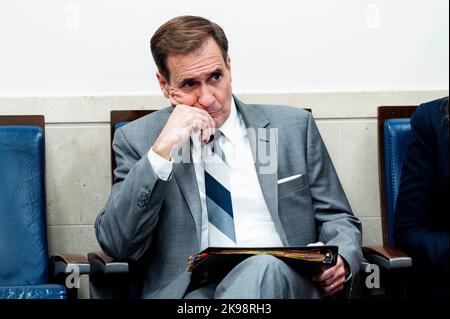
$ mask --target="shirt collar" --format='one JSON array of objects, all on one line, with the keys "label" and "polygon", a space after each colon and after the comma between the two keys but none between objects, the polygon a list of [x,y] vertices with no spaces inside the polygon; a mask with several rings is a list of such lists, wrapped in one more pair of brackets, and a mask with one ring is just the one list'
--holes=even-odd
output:
[{"label": "shirt collar", "polygon": [[223,135],[229,140],[233,143],[237,141],[238,135],[240,131],[240,115],[237,110],[234,100],[233,96],[231,99],[230,112],[230,114],[223,124],[218,128]]}]

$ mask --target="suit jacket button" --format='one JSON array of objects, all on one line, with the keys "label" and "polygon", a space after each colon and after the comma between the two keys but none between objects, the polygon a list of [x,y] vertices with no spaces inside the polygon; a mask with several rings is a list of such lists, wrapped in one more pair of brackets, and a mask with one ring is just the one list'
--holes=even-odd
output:
[{"label": "suit jacket button", "polygon": [[141,208],[145,207],[147,202],[143,200],[139,200],[137,205],[138,205],[139,208]]},{"label": "suit jacket button", "polygon": [[148,202],[149,198],[149,194],[150,195],[148,191],[145,190],[147,189],[141,189],[141,190],[138,201],[138,207],[140,207],[141,208],[146,206]]}]

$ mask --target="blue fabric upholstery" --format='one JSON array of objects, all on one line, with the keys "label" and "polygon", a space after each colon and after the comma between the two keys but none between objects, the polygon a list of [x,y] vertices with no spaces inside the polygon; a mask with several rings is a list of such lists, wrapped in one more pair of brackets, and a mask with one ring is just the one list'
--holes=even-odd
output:
[{"label": "blue fabric upholstery", "polygon": [[384,152],[386,187],[387,222],[388,230],[388,246],[395,247],[394,234],[394,224],[395,204],[397,199],[402,167],[404,156],[410,135],[411,127],[409,118],[402,118],[400,119],[389,119],[384,122]]},{"label": "blue fabric upholstery", "polygon": [[0,299],[67,299],[67,293],[65,287],[60,285],[54,285],[48,284],[50,285],[21,286],[12,286],[0,287]]},{"label": "blue fabric upholstery", "polygon": [[63,286],[40,286],[47,284],[48,255],[47,248],[45,202],[45,168],[44,133],[42,128],[34,126],[0,126],[0,266],[0,298],[4,296],[31,297],[56,296],[66,296],[60,291],[65,290]]},{"label": "blue fabric upholstery", "polygon": [[129,123],[129,121],[124,121],[116,123],[114,127],[115,129],[116,130],[121,127]]}]

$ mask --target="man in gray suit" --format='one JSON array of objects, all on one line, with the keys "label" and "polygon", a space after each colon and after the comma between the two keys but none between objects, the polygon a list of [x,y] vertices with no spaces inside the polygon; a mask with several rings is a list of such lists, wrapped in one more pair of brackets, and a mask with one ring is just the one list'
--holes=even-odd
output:
[{"label": "man in gray suit", "polygon": [[[311,114],[301,109],[286,106],[246,105],[231,94],[231,67],[227,39],[220,26],[200,17],[182,16],[168,21],[158,29],[151,39],[152,54],[158,69],[157,76],[162,92],[172,105],[135,121],[117,130],[113,142],[117,165],[112,193],[104,209],[97,218],[95,225],[97,239],[105,253],[118,260],[133,261],[143,266],[137,278],[142,283],[142,298],[319,298],[336,295],[359,269],[361,254],[361,226],[357,218],[353,215],[331,161]],[[339,245],[339,255],[336,265],[312,277],[272,256],[258,255],[246,259],[226,273],[208,273],[193,275],[185,269],[188,256],[208,247],[266,247],[309,245]]]}]

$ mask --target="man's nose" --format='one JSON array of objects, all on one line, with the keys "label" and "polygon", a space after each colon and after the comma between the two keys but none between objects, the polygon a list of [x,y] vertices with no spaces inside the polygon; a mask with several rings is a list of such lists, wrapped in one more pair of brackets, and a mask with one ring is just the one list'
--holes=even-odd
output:
[{"label": "man's nose", "polygon": [[213,90],[209,86],[205,84],[206,85],[201,85],[199,94],[198,98],[198,102],[203,108],[207,108],[211,106],[215,103],[215,98]]}]

